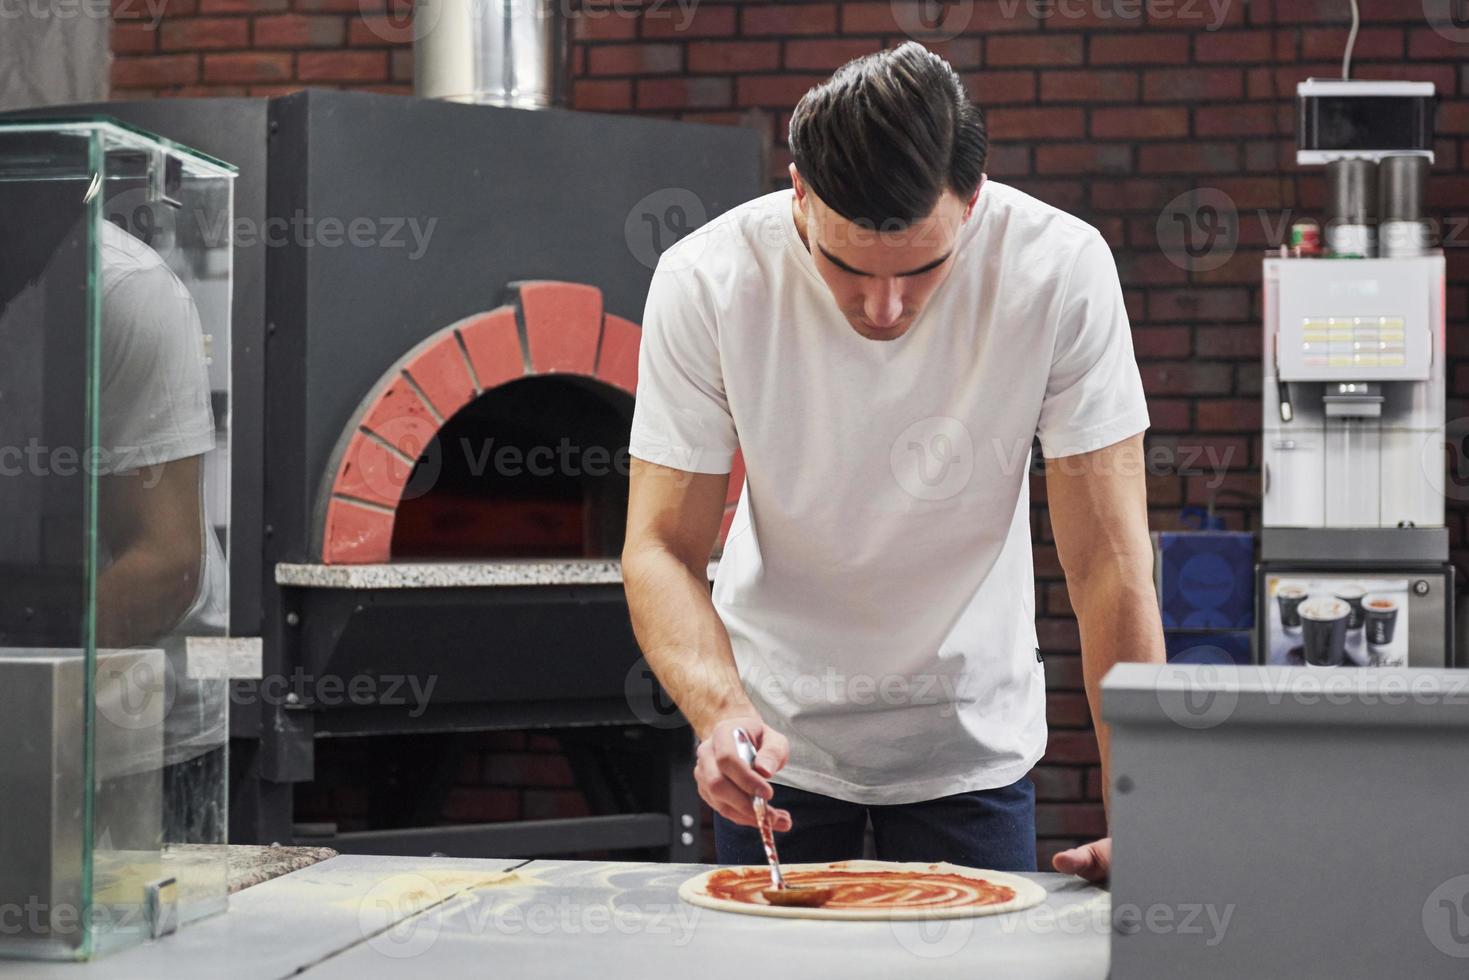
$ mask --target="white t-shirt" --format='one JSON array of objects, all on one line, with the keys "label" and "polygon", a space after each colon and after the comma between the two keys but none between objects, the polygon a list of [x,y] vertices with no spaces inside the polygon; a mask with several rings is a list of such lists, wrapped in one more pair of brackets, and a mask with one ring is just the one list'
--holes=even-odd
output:
[{"label": "white t-shirt", "polygon": [[737,445],[744,454],[746,478],[714,582],[713,603],[728,631],[742,681],[765,722],[791,739],[791,760],[773,781],[859,803],[895,804],[1008,785],[1023,776],[1045,752],[1045,684],[1036,641],[1028,475],[1033,438],[1050,458],[1100,449],[1146,429],[1149,420],[1111,250],[1091,225],[992,179],[984,184],[973,216],[960,230],[953,269],[905,336],[891,341],[868,341],[848,326],[795,229],[788,189],[745,203],[684,238],[664,254],[651,284],[644,320],[630,452],[640,459],[691,472],[727,473]]},{"label": "white t-shirt", "polygon": [[[155,250],[115,225],[104,220],[100,242],[101,302],[99,403],[98,410],[99,447],[107,453],[108,472],[143,471],[142,480],[150,480],[149,470],[164,463],[206,454],[216,446],[202,327],[197,307],[188,290]],[[206,517],[199,529],[178,529],[200,534],[204,543],[199,588],[191,605],[173,630],[151,642],[164,649],[172,663],[167,691],[165,761],[172,765],[227,740],[226,681],[188,678],[184,655],[187,636],[224,635],[228,625],[226,565],[218,538]],[[99,539],[100,564],[104,567],[111,561],[104,539]],[[200,514],[205,514],[201,487]]]}]

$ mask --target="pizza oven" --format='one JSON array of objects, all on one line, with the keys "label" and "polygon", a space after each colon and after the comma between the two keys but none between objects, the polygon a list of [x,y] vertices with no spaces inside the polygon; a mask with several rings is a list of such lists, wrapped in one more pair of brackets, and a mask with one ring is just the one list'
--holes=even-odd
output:
[{"label": "pizza oven", "polygon": [[[563,111],[476,106],[358,92],[307,91],[275,99],[172,100],[107,106],[107,112],[237,164],[230,550],[233,633],[262,637],[261,678],[237,681],[232,714],[231,834],[236,841],[308,840],[355,852],[531,855],[636,848],[694,860],[699,855],[689,733],[655,694],[631,632],[618,566],[627,506],[627,457],[643,303],[658,253],[682,234],[761,191],[764,170],[759,137],[747,129]],[[434,804],[457,764],[452,734],[539,730],[559,739],[591,813],[571,819],[445,826]],[[414,806],[355,827],[303,826],[295,811],[296,787],[318,780],[318,762],[352,740],[367,740],[369,761],[411,746]]]}]

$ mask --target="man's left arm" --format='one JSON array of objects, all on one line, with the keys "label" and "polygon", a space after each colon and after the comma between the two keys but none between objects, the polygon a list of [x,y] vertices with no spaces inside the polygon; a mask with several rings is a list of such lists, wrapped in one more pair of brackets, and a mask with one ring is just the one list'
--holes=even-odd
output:
[{"label": "man's left arm", "polygon": [[[1100,751],[1105,803],[1108,793],[1108,731],[1101,718],[1100,683],[1110,668],[1118,662],[1162,662],[1165,658],[1161,621],[1153,581],[1153,555],[1148,526],[1143,437],[1139,434],[1093,452],[1047,460],[1045,477],[1052,531],[1080,632],[1084,681]],[[1105,879],[1110,865],[1110,838],[1056,856],[1056,869],[1096,880]]]}]

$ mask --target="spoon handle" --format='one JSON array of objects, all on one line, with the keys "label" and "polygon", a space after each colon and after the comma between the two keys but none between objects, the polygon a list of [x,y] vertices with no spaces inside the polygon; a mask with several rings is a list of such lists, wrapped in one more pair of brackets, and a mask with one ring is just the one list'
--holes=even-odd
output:
[{"label": "spoon handle", "polygon": [[[765,800],[757,795],[752,797],[752,802],[763,845],[770,868],[772,888],[781,889],[786,887],[780,867],[769,816]],[[753,768],[756,752],[754,745],[748,734],[741,728],[736,728],[733,734],[736,741],[737,749],[742,759]]]}]

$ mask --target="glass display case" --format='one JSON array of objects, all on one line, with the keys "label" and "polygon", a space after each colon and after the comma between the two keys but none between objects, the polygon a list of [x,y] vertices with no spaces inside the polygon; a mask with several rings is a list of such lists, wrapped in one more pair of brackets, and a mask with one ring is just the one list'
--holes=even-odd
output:
[{"label": "glass display case", "polygon": [[219,651],[227,631],[231,252],[234,167],[107,119],[89,121],[0,123],[0,500],[0,864],[0,955],[79,960],[158,936],[227,907],[226,766],[228,679]]}]

